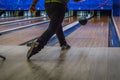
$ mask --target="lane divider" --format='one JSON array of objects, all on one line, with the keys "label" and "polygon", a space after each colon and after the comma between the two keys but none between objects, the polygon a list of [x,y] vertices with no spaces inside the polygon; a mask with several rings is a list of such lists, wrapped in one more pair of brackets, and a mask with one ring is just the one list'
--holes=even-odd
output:
[{"label": "lane divider", "polygon": [[[64,32],[69,29],[75,26],[76,25],[80,23],[78,21],[74,21],[76,22],[73,22],[63,27],[63,30]],[[30,46],[32,42],[37,40],[39,38],[37,37],[33,39],[25,42],[19,45],[26,45],[27,43],[27,46]],[[56,34],[55,34],[51,37],[50,41],[54,39],[56,36]],[[49,44],[49,41],[48,42]]]},{"label": "lane divider", "polygon": [[[0,25],[5,25],[18,22],[22,22],[32,20],[36,20],[44,18],[47,18],[45,17],[38,17],[34,18],[30,18],[18,20],[10,21],[0,23]],[[73,16],[65,16],[65,18],[68,18]]]},{"label": "lane divider", "polygon": [[[65,31],[78,24],[78,21],[76,21],[72,23],[67,25],[64,27],[63,26],[63,31]],[[56,35],[55,33],[52,37],[52,38],[56,36]]]},{"label": "lane divider", "polygon": [[[81,27],[78,21],[77,21],[72,24],[66,26],[63,31],[64,31],[64,36],[66,37],[76,30]],[[56,35],[54,36],[48,41],[47,46],[54,46],[57,42],[58,44],[58,39]]]},{"label": "lane divider", "polygon": [[14,31],[23,29],[27,28],[38,25],[44,24],[49,22],[49,20],[45,21],[44,21],[36,23],[23,26],[22,26],[15,28],[5,30],[1,31],[0,30],[0,35],[1,35]]},{"label": "lane divider", "polygon": [[113,23],[115,27],[119,40],[120,42],[120,33],[117,26],[115,22],[115,19],[113,17],[112,15],[112,17]]},{"label": "lane divider", "polygon": [[18,20],[10,21],[0,23],[0,25],[4,25],[14,23],[18,22],[22,22],[31,20],[35,20],[43,18],[46,18],[44,17],[38,17],[36,18],[30,18]]},{"label": "lane divider", "polygon": [[[14,31],[24,29],[34,26],[44,24],[49,22],[51,20],[47,20],[45,21],[39,22],[32,24],[27,25],[18,27],[5,30],[1,31],[0,30],[0,35],[6,34],[11,32]],[[69,18],[67,17],[66,17],[65,20]]]},{"label": "lane divider", "polygon": [[120,47],[120,42],[119,38],[116,27],[118,26],[115,27],[115,25],[113,21],[113,19],[110,15],[109,22],[109,33],[108,37],[109,35],[108,40],[108,47]]}]

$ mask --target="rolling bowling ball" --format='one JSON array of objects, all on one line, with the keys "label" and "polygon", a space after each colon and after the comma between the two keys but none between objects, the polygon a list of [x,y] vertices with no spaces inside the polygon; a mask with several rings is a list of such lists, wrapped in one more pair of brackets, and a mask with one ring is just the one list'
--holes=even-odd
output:
[{"label": "rolling bowling ball", "polygon": [[80,17],[79,19],[79,23],[82,25],[86,25],[88,21],[86,17]]}]

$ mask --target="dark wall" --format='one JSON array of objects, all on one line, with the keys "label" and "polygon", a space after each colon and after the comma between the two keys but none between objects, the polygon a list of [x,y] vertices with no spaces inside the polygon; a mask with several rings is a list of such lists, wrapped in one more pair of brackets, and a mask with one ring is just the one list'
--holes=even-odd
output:
[{"label": "dark wall", "polygon": [[113,0],[113,16],[120,16],[120,0]]}]

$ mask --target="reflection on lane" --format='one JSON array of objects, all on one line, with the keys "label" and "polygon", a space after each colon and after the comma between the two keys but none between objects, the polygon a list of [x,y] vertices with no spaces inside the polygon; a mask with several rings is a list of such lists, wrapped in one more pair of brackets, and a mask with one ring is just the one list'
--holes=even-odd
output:
[{"label": "reflection on lane", "polygon": [[22,16],[24,17],[10,17],[0,18],[0,23],[10,21],[11,21],[17,20],[26,19],[30,17],[26,17]]},{"label": "reflection on lane", "polygon": [[[94,18],[90,21],[84,26],[82,26],[66,37],[67,41],[71,46],[84,47],[108,47],[108,33],[109,35],[108,30],[109,27],[108,22],[108,17],[104,17],[98,18],[96,17]],[[57,47],[59,44],[56,44]]]},{"label": "reflection on lane", "polygon": [[18,22],[6,25],[1,25],[0,27],[0,31],[1,31],[5,30],[19,27],[31,24],[44,21],[48,20],[48,18],[40,18],[42,19],[29,20],[30,21]]}]

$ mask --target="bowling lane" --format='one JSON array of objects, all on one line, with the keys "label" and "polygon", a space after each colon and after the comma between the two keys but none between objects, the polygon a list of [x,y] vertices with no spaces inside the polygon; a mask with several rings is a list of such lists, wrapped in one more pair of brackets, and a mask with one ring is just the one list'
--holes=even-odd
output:
[{"label": "bowling lane", "polygon": [[[48,23],[46,23],[44,24],[35,26],[22,30],[15,31],[8,34],[2,35],[0,37],[0,44],[3,45],[18,45],[33,39],[40,36],[43,32],[47,29]],[[63,26],[68,24],[76,20],[76,17],[72,17],[64,19]]]},{"label": "bowling lane", "polygon": [[32,24],[34,23],[41,22],[49,19],[47,18],[40,18],[42,19],[38,19],[26,21],[13,23],[5,25],[1,25],[0,27],[0,31],[6,30],[19,27]]},{"label": "bowling lane", "polygon": [[[108,47],[108,17],[103,17],[99,18],[95,17],[95,18],[88,22],[87,25],[83,26],[82,26],[68,36],[66,37],[67,41],[71,46],[84,47]],[[58,45],[57,43],[56,45]]]},{"label": "bowling lane", "polygon": [[24,17],[10,17],[0,18],[0,23],[3,22],[12,21],[17,20],[26,19],[30,17],[26,17],[22,16]]}]

